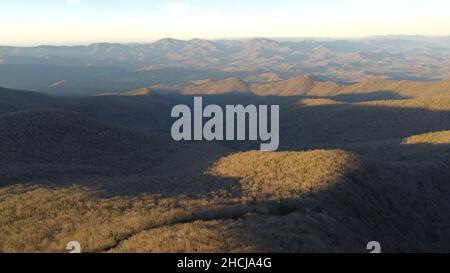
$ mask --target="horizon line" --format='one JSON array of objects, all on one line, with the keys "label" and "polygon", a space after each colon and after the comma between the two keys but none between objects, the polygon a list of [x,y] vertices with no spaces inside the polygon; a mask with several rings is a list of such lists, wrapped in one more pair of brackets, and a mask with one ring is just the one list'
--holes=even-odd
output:
[{"label": "horizon line", "polygon": [[379,35],[357,36],[338,36],[334,37],[328,36],[319,36],[277,37],[263,36],[241,37],[208,38],[179,38],[169,37],[148,39],[148,41],[141,40],[131,41],[86,41],[74,42],[52,42],[46,43],[42,42],[30,43],[12,43],[0,44],[0,47],[30,47],[53,46],[87,46],[99,44],[119,44],[123,45],[140,44],[152,44],[164,40],[171,40],[187,42],[187,41],[200,40],[215,42],[218,41],[240,41],[261,39],[265,39],[275,41],[280,41],[299,40],[296,42],[311,40],[326,40],[330,41],[347,40],[362,40],[387,37],[386,38],[392,37],[393,38],[397,37],[410,38],[417,37],[434,39],[445,38],[450,38],[450,34],[446,35],[437,35],[415,34],[383,34]]}]

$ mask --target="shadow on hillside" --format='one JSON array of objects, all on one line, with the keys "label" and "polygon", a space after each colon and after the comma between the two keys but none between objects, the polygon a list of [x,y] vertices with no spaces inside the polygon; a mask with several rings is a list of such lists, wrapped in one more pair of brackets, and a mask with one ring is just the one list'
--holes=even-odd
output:
[{"label": "shadow on hillside", "polygon": [[390,140],[386,140],[358,143],[351,145],[340,145],[339,148],[358,154],[367,158],[378,160],[388,161],[411,162],[409,163],[420,162],[427,162],[436,164],[447,165],[450,163],[450,144],[435,144],[427,143],[405,144],[403,143],[403,139],[392,139]]},{"label": "shadow on hillside", "polygon": [[[208,96],[204,101],[220,103],[281,103],[280,130],[281,150],[298,150],[340,148],[359,154],[364,159],[360,169],[344,173],[339,179],[320,191],[307,193],[294,198],[280,198],[272,200],[254,200],[245,204],[239,214],[230,216],[229,211],[215,211],[216,217],[200,217],[192,220],[230,219],[235,221],[230,224],[228,236],[259,251],[292,252],[336,251],[365,252],[366,242],[375,240],[380,241],[384,251],[450,251],[450,221],[448,217],[450,210],[450,191],[449,144],[424,144],[402,145],[401,138],[428,132],[450,130],[450,112],[429,110],[412,106],[405,107],[358,104],[336,104],[303,106],[299,103],[300,97],[273,97]],[[11,185],[31,181],[40,184],[62,187],[76,184],[102,190],[105,196],[137,197],[146,194],[155,194],[164,197],[179,197],[198,198],[227,195],[231,198],[239,198],[245,196],[240,179],[229,177],[217,177],[190,171],[191,167],[211,165],[214,161],[213,156],[191,155],[194,149],[187,154],[187,150],[179,150],[184,156],[162,159],[167,167],[138,174],[123,176],[82,175],[78,178],[65,178],[62,170],[46,170],[51,176],[47,179],[19,178],[13,182],[7,181],[1,185]],[[180,160],[188,166],[186,170],[170,171],[173,163]],[[211,155],[226,155],[222,149],[208,149]],[[240,142],[235,148],[245,149],[256,148]],[[265,214],[254,208],[267,208]],[[58,177],[52,178],[52,171],[58,172]],[[6,181],[8,177],[2,177],[2,181]]]},{"label": "shadow on hillside", "polygon": [[[406,107],[399,107],[391,103],[392,105],[336,103],[313,105],[302,105],[301,100],[309,97],[292,97],[258,96],[247,94],[204,95],[204,104],[216,103],[220,105],[231,104],[280,104],[280,151],[339,148],[355,151],[364,155],[365,152],[373,154],[384,147],[396,147],[398,143],[392,143],[405,137],[435,131],[450,130],[450,111],[435,111],[412,106]],[[165,138],[170,139],[170,125],[173,120],[169,117],[170,107],[180,102],[187,103],[192,103],[192,96],[168,95],[153,94],[149,97],[143,96],[130,97],[110,96],[91,98],[80,98],[71,102],[73,109],[104,121],[115,124],[115,118],[107,117],[115,108],[123,111],[134,108],[133,114],[125,117],[118,112],[112,116],[122,116],[118,124],[122,125],[129,120],[139,120],[139,124],[149,123],[154,132],[158,131],[158,138]],[[0,170],[0,178],[5,181],[14,176],[14,181],[5,182],[1,184],[14,183],[26,180],[45,180],[47,173],[49,179],[66,178],[69,173],[71,177],[80,180],[84,177],[100,177],[108,175],[108,171],[97,172],[95,165],[80,166],[80,172],[87,168],[89,172],[85,174],[76,175],[77,166],[39,166],[28,169],[25,157],[22,164],[15,164],[12,169],[7,171],[8,176],[1,175],[4,171]],[[145,176],[151,175],[155,176],[174,175],[170,167],[175,162],[185,162],[200,166],[207,165],[214,161],[210,155],[206,157],[202,154],[192,154],[196,149],[178,151],[178,154],[183,154],[182,158],[161,156],[161,161],[168,167],[155,173],[150,171]],[[218,143],[236,150],[259,149],[260,142],[250,142],[242,141]],[[392,93],[385,91],[365,94],[355,94],[344,99],[357,101],[371,97],[392,96]],[[139,114],[140,110],[153,104],[148,104],[151,100],[156,100],[158,107],[152,110]],[[220,155],[224,155],[222,149],[208,148],[208,153]],[[41,171],[46,173],[36,179],[33,175]],[[131,175],[124,172],[123,176],[139,176],[140,172]],[[371,143],[378,143],[375,149],[368,149],[368,145],[374,147]],[[61,107],[67,107],[68,101],[60,102]],[[110,172],[112,177],[121,175],[115,172]],[[127,105],[123,109],[117,106],[121,104]],[[128,122],[134,128],[136,123]],[[21,172],[28,175],[20,177]],[[45,154],[45,147],[41,151]],[[58,174],[52,177],[51,173]],[[3,155],[7,160],[8,155]],[[78,108],[82,105],[86,108]],[[81,153],[84,147],[80,147]],[[87,157],[90,151],[86,151]],[[94,114],[93,109],[97,109]]]},{"label": "shadow on hillside", "polygon": [[346,102],[353,103],[369,101],[386,100],[394,100],[409,99],[412,97],[407,97],[400,95],[397,93],[390,91],[375,91],[377,92],[361,93],[345,94],[334,96],[329,97],[330,99],[341,102]]},{"label": "shadow on hillside", "polygon": [[280,124],[280,150],[298,150],[323,148],[344,147],[358,143],[398,139],[434,131],[444,131],[450,129],[450,111],[434,111],[423,108],[386,106],[387,105],[349,104],[333,104],[329,105],[322,105],[290,108],[285,112],[281,111]]},{"label": "shadow on hillside", "polygon": [[[375,240],[381,243],[383,252],[450,252],[450,220],[447,216],[450,209],[450,186],[448,182],[450,177],[449,158],[450,144],[440,145],[422,144],[418,145],[402,145],[400,153],[411,156],[404,161],[384,162],[377,160],[364,159],[360,168],[345,172],[338,180],[330,182],[327,188],[302,194],[297,197],[256,201],[248,205],[248,212],[253,213],[257,207],[267,213],[247,217],[243,214],[232,223],[225,221],[218,225],[228,225],[226,237],[231,238],[240,245],[249,246],[252,251],[263,252],[367,252],[366,247],[367,243]],[[431,152],[432,156],[423,153]]]}]

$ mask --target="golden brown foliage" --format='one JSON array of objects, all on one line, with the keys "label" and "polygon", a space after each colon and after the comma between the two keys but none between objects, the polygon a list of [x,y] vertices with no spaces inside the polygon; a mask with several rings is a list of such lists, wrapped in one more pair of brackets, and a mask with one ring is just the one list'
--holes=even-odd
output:
[{"label": "golden brown foliage", "polygon": [[248,92],[250,89],[247,83],[246,83],[240,79],[236,78],[230,78],[220,81],[203,83],[199,85],[190,86],[185,88],[181,91],[186,94],[217,94],[233,92]]},{"label": "golden brown foliage", "polygon": [[243,191],[249,196],[260,199],[270,199],[275,197],[282,198],[288,198],[311,192],[319,191],[328,187],[340,179],[340,177],[353,169],[357,169],[359,164],[357,157],[340,150],[332,151],[316,150],[307,152],[283,152],[275,153],[255,152],[257,151],[239,153],[220,159],[208,173],[212,175],[228,177],[233,177],[241,179],[241,186]]},{"label": "golden brown foliage", "polygon": [[[447,94],[428,98],[353,103],[324,99],[276,98],[287,103],[282,106],[281,142],[288,148],[296,151],[271,153],[252,151],[235,153],[219,144],[194,143],[175,145],[162,142],[155,135],[104,124],[74,113],[49,110],[35,110],[0,115],[0,152],[0,173],[2,177],[0,192],[0,252],[63,252],[68,241],[79,241],[84,252],[269,252],[366,251],[365,244],[372,240],[381,241],[385,251],[449,251],[450,221],[447,216],[450,206],[450,167],[450,100]],[[158,96],[144,97],[109,96],[98,100],[131,101],[162,99]],[[261,101],[270,102],[271,97],[258,97]],[[253,97],[245,96],[250,103]]]},{"label": "golden brown foliage", "polygon": [[406,138],[402,141],[402,144],[408,144],[406,145],[417,144],[450,144],[450,131],[442,131],[438,132],[433,132],[420,135],[413,136]]}]

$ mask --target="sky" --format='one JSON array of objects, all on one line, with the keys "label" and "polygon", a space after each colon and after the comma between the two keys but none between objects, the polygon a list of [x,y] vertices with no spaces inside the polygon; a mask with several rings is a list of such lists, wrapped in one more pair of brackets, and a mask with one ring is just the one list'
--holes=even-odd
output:
[{"label": "sky", "polygon": [[324,37],[335,38],[363,37],[375,35],[420,35],[439,36],[450,35],[450,1],[446,0],[171,0],[0,0],[0,45],[74,44],[82,44],[98,42],[148,42],[167,37],[180,39],[203,38],[207,39],[263,37],[270,38]]}]

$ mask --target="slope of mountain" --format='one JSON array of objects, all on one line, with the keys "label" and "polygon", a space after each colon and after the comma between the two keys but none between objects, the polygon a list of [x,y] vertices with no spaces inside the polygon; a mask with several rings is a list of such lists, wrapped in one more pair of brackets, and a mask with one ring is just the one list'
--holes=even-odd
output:
[{"label": "slope of mountain", "polygon": [[400,96],[411,97],[420,97],[437,95],[450,93],[450,81],[416,82],[418,81],[399,81],[379,79],[370,79],[346,87],[340,90],[340,94],[355,93],[365,93],[381,91],[389,91],[394,92]]},{"label": "slope of mountain", "polygon": [[[315,80],[312,76],[298,76],[287,80],[277,80],[272,83],[258,83],[252,84],[236,78],[232,78],[221,81],[210,81],[206,83],[197,85],[192,85],[181,89],[181,92],[187,94],[208,94],[234,92],[251,92],[257,95],[264,96],[268,95],[277,96],[302,96],[325,97],[334,97],[339,100],[360,101],[395,99],[433,96],[450,93],[450,81],[437,81],[429,82],[407,81],[400,81],[380,79],[372,79],[353,84],[345,85],[332,82],[324,82]],[[352,95],[358,94],[362,97],[357,98]]]},{"label": "slope of mountain", "polygon": [[51,98],[37,92],[27,91],[22,91],[3,88],[0,87],[0,113],[10,112],[19,110],[24,109],[34,108],[47,107],[51,106],[52,102]]},{"label": "slope of mountain", "polygon": [[201,83],[203,84],[187,87],[182,89],[181,92],[185,94],[218,94],[236,92],[240,93],[245,92],[249,92],[250,90],[249,85],[245,82],[240,79],[236,78],[230,78],[220,81]]},{"label": "slope of mountain", "polygon": [[79,112],[101,121],[118,125],[130,128],[143,129],[163,130],[170,131],[170,113],[171,109],[174,105],[179,104],[179,100],[167,95],[161,95],[144,88],[129,92],[99,96],[85,97],[80,97],[61,99],[58,108]]},{"label": "slope of mountain", "polygon": [[166,50],[175,49],[179,49],[184,45],[184,41],[176,39],[168,38],[164,38],[153,43],[152,46],[153,48],[158,49]]},{"label": "slope of mountain", "polygon": [[309,76],[299,76],[291,79],[279,82],[269,84],[259,85],[253,85],[251,89],[254,94],[261,95],[266,95],[289,96],[325,96],[336,95],[340,88],[338,84],[331,82],[320,82],[313,80],[313,78]]},{"label": "slope of mountain", "polygon": [[358,168],[358,158],[351,154],[338,150],[333,151],[319,150],[314,151],[296,152],[270,153],[266,155],[254,151],[237,153],[227,157],[222,158],[214,164],[208,173],[218,176],[242,178],[241,184],[242,190],[247,195],[260,199],[275,199],[278,197],[286,198],[298,196],[309,191],[318,191],[327,187],[334,183],[345,173]]},{"label": "slope of mountain", "polygon": [[302,101],[283,105],[280,111],[280,142],[284,149],[288,150],[312,147],[333,147],[337,145],[388,139],[397,139],[428,132],[450,130],[450,96],[444,95],[423,98],[364,102],[358,103],[333,103],[329,100],[324,103],[314,103],[310,101],[306,104]]},{"label": "slope of mountain", "polygon": [[[206,103],[227,104],[280,104],[280,152],[236,151],[251,148],[244,143],[172,143],[167,132],[170,128],[170,109],[174,104],[192,104],[192,96],[154,92],[149,88],[100,96],[63,98],[44,97],[44,103],[30,106],[39,109],[21,111],[40,98],[39,94],[9,90],[3,94],[8,106],[0,116],[0,208],[0,251],[24,252],[64,251],[68,241],[78,238],[86,252],[242,252],[366,252],[367,241],[380,240],[385,252],[432,252],[449,251],[450,223],[448,219],[450,186],[447,182],[450,175],[450,95],[436,83],[427,83],[416,88],[413,82],[399,83],[381,80],[360,83],[361,90],[352,86],[329,83],[322,85],[312,77],[298,77],[291,80],[269,84],[283,96],[270,96],[271,89],[262,89],[268,96],[253,94],[252,88],[266,85],[250,85],[245,92],[228,94],[242,81],[234,78],[222,86],[216,82],[203,82]],[[398,90],[397,98],[377,93],[382,86]],[[131,130],[125,127],[152,129],[153,133]],[[346,51],[350,45],[341,43],[332,45]],[[49,104],[58,109],[43,109]],[[260,41],[262,48],[268,41]]]},{"label": "slope of mountain", "polygon": [[413,136],[406,138],[402,141],[402,144],[408,145],[421,144],[432,144],[436,145],[441,144],[450,144],[450,131],[441,131],[437,132],[432,132],[420,135]]},{"label": "slope of mountain", "polygon": [[[450,210],[450,203],[446,197],[450,190],[447,180],[450,170],[424,165],[411,165],[400,163],[385,163],[362,159],[354,154],[338,150],[318,150],[298,153],[271,153],[251,152],[234,154],[219,160],[208,172],[217,177],[238,179],[244,206],[207,211],[210,217],[197,214],[198,218],[139,231],[121,242],[111,252],[311,252],[364,252],[368,238],[375,238],[383,243],[384,251],[410,251],[432,249],[445,252],[448,246],[436,237],[445,240],[450,237],[448,229],[449,222],[444,211]],[[428,220],[430,215],[434,215],[433,221]]]},{"label": "slope of mountain", "polygon": [[269,72],[265,73],[264,73],[251,76],[245,78],[244,81],[250,83],[260,83],[258,84],[265,83],[269,83],[278,82],[284,80],[277,73]]},{"label": "slope of mountain", "polygon": [[162,95],[148,88],[143,88],[126,92],[101,94],[95,96],[73,97],[61,97],[47,96],[37,92],[14,90],[10,89],[0,88],[0,113],[6,113],[30,109],[52,108],[62,110],[67,110],[81,113],[95,119],[105,122],[132,128],[163,130],[169,131],[170,113],[171,106],[178,104],[179,100],[176,97],[168,95]]},{"label": "slope of mountain", "polygon": [[[383,106],[401,108],[413,108],[424,109],[434,111],[446,111],[450,110],[450,94],[432,95],[431,90],[429,96],[423,95],[419,98],[399,100],[386,100],[366,102],[362,102],[358,105]],[[429,91],[424,91],[425,94]]]},{"label": "slope of mountain", "polygon": [[152,94],[153,91],[149,88],[142,88],[138,89],[121,93],[102,93],[95,95],[98,96],[115,96],[113,95],[122,96],[147,96],[151,94]]},{"label": "slope of mountain", "polygon": [[104,174],[108,175],[124,173],[135,173],[150,169],[160,163],[171,149],[167,142],[150,135],[140,133],[121,128],[103,124],[74,112],[64,112],[56,110],[31,110],[0,115],[0,125],[2,129],[0,137],[0,147],[2,156],[0,162],[0,172],[3,183],[27,177],[31,179],[77,175],[95,175]]}]

